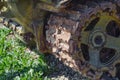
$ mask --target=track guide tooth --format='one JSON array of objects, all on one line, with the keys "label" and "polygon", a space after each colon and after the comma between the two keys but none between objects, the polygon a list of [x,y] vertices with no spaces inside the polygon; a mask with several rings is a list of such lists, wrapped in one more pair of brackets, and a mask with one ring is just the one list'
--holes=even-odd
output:
[{"label": "track guide tooth", "polygon": [[13,22],[12,21],[11,19],[5,18],[4,17],[3,23],[5,26],[9,28],[9,23]]},{"label": "track guide tooth", "polygon": [[0,23],[4,23],[3,22],[5,18],[6,17],[0,17]]},{"label": "track guide tooth", "polygon": [[21,26],[19,24],[13,21],[9,23],[9,28],[14,31],[16,31],[16,27]]}]

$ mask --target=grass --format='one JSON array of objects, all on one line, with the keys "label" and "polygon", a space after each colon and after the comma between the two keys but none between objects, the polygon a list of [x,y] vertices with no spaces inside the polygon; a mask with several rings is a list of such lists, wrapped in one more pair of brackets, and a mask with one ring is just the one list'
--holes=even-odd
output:
[{"label": "grass", "polygon": [[10,35],[10,30],[6,28],[3,29],[0,29],[0,80],[49,80],[47,79],[49,78],[45,77],[48,73],[50,71],[48,71],[49,69],[45,61],[45,59],[43,55],[37,55],[37,58],[35,57],[36,55],[33,51],[32,53],[26,50],[29,49],[22,43],[20,43],[20,41],[14,38],[13,37],[12,39],[13,35]]}]

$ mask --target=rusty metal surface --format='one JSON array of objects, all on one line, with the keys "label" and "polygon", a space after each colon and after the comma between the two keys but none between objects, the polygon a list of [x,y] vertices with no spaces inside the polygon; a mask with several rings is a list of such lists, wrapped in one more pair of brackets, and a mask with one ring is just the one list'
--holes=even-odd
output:
[{"label": "rusty metal surface", "polygon": [[[119,14],[117,13],[116,6],[115,2],[109,2],[91,3],[91,2],[86,5],[87,7],[88,5],[87,9],[85,6],[84,8],[80,6],[76,7],[74,8],[78,8],[79,7],[80,10],[74,11],[71,12],[75,12],[75,17],[78,17],[76,18],[71,18],[73,17],[73,13],[70,14],[69,11],[71,11],[71,10],[66,11],[66,15],[65,17],[61,16],[63,14],[61,13],[62,14],[51,15],[49,21],[48,20],[48,24],[46,27],[46,35],[49,46],[49,48],[54,54],[56,56],[67,65],[73,68],[73,69],[78,70],[84,75],[89,77],[93,80],[103,80],[101,79],[110,80],[115,80],[120,76],[115,76],[118,75],[115,70],[116,70],[114,63],[117,63],[115,62],[120,60],[118,59],[114,59],[116,60],[110,63],[113,63],[108,66],[105,66],[101,68],[94,67],[93,65],[89,64],[89,62],[85,60],[82,54],[81,49],[81,45],[80,47],[81,42],[81,38],[85,36],[81,34],[81,31],[87,27],[87,25],[89,25],[91,21],[103,14],[106,13],[107,13],[111,16],[113,16],[116,18],[120,18],[119,17]],[[79,13],[78,16],[76,13]],[[118,23],[119,23],[119,19],[118,19]],[[111,45],[111,47],[113,43],[114,44],[113,42]],[[69,17],[67,15],[68,13]],[[95,5],[90,5],[93,4]],[[104,21],[101,23],[102,24]],[[65,15],[64,13],[63,15]],[[108,9],[110,10],[107,10]],[[111,14],[112,12],[112,15]]]},{"label": "rusty metal surface", "polygon": [[[81,48],[81,39],[87,36],[82,35],[81,31],[82,32],[95,18],[100,17],[100,15],[106,13],[110,15],[108,16],[113,16],[120,19],[120,0],[104,1],[98,1],[100,2],[94,1],[87,1],[83,4],[79,3],[75,4],[77,0],[71,2],[69,6],[69,7],[62,9],[58,7],[57,7],[53,5],[52,6],[48,3],[49,5],[44,4],[45,7],[42,8],[41,4],[39,0],[34,0],[39,2],[37,3],[39,4],[35,4],[35,7],[28,9],[29,11],[26,13],[27,10],[23,8],[26,11],[22,13],[24,13],[27,15],[26,17],[22,16],[23,17],[19,18],[21,14],[15,9],[15,12],[19,14],[17,16],[15,13],[15,15],[21,24],[22,25],[23,25],[24,30],[21,29],[20,25],[14,24],[14,23],[11,19],[1,18],[0,21],[6,26],[7,26],[18,33],[23,38],[25,42],[35,42],[35,43],[32,43],[32,45],[36,43],[38,48],[42,53],[47,52],[51,53],[61,60],[62,61],[68,66],[78,71],[83,74],[83,75],[88,77],[93,80],[115,80],[119,78],[120,80],[119,73],[119,68],[120,60],[115,59],[110,65],[102,67],[103,68],[97,68],[92,65],[87,61],[86,61],[82,51]],[[47,15],[47,11],[50,11],[55,13],[51,13],[49,18],[47,18],[47,24],[44,24],[45,23],[44,20],[46,18],[45,16]],[[15,5],[13,8],[14,9]],[[51,7],[50,9],[48,8]]]}]

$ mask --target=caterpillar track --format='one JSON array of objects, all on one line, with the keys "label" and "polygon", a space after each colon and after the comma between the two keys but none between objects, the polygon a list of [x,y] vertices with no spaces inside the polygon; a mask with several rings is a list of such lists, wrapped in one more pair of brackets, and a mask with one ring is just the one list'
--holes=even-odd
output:
[{"label": "caterpillar track", "polygon": [[[7,26],[12,29],[17,37],[21,37],[20,39],[27,44],[31,46],[36,45],[41,52],[46,53],[51,53],[61,60],[65,64],[70,67],[88,77],[92,80],[120,80],[120,53],[119,55],[120,46],[120,0],[101,0],[103,1],[93,0],[89,1],[89,0],[84,1],[72,0],[74,1],[69,1],[69,3],[67,3],[67,7],[58,8],[54,8],[49,5],[47,5],[44,7],[40,7],[40,5],[39,4],[40,9],[44,10],[40,13],[38,7],[33,11],[37,11],[33,17],[31,17],[25,19],[29,19],[27,23],[26,21],[27,27],[23,21],[21,26],[15,22],[11,19],[5,18],[6,17],[1,17],[1,22],[6,26]],[[43,19],[45,19],[44,25],[43,23],[42,23]],[[46,7],[47,6],[51,7],[50,9]],[[47,11],[49,11],[49,14],[46,14]],[[42,17],[46,16],[45,18]]]}]

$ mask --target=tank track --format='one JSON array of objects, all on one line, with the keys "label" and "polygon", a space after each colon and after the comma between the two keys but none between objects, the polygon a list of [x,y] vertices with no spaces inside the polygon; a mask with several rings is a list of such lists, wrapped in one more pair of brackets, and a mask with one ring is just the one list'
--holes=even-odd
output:
[{"label": "tank track", "polygon": [[88,25],[94,19],[102,13],[106,12],[110,14],[110,15],[114,14],[120,19],[120,14],[118,9],[120,6],[120,0],[115,0],[117,1],[112,0],[114,1],[103,1],[96,3],[98,2],[89,2],[83,5],[80,4],[76,5],[73,4],[69,10],[63,13],[56,14],[52,14],[49,19],[48,24],[46,27],[46,40],[48,41],[49,47],[54,55],[62,61],[67,65],[72,68],[78,71],[83,74],[83,75],[88,77],[92,80],[115,80],[120,79],[119,75],[120,77],[119,71],[115,71],[119,69],[117,69],[116,64],[119,63],[119,60],[116,60],[111,66],[98,69],[89,64],[84,58],[82,54],[80,43],[82,35],[81,34],[82,29]]},{"label": "tank track", "polygon": [[[45,26],[46,30],[46,38],[48,45],[46,45],[56,57],[70,67],[71,67],[76,70],[77,70],[85,76],[89,77],[92,80],[115,80],[120,79],[119,75],[120,75],[118,71],[120,66],[118,63],[120,62],[119,60],[116,60],[113,64],[113,66],[108,67],[104,69],[97,69],[87,63],[84,58],[81,51],[80,44],[81,39],[82,35],[80,35],[83,28],[89,24],[94,17],[95,19],[97,15],[98,17],[100,13],[105,11],[111,14],[111,13],[115,13],[118,18],[120,18],[119,7],[120,9],[120,0],[111,0],[111,1],[95,2],[89,2],[83,5],[79,4],[75,5],[74,4],[68,9],[64,12],[59,13],[55,14],[51,14],[50,19],[49,17],[48,24]],[[4,24],[6,26],[11,29],[21,37],[27,42],[32,42],[34,38],[34,36],[30,33],[25,34],[22,32],[22,27],[18,24],[10,19],[9,19],[2,17],[0,18],[0,22]],[[108,7],[111,10],[107,11]]]},{"label": "tank track", "polygon": [[4,17],[0,17],[0,23],[4,24],[3,25],[11,30],[12,30],[12,31],[14,35],[14,36],[27,45],[31,48],[36,46],[36,44],[34,38],[35,38],[33,34],[30,32],[25,32],[23,27],[17,22],[9,18]]}]

